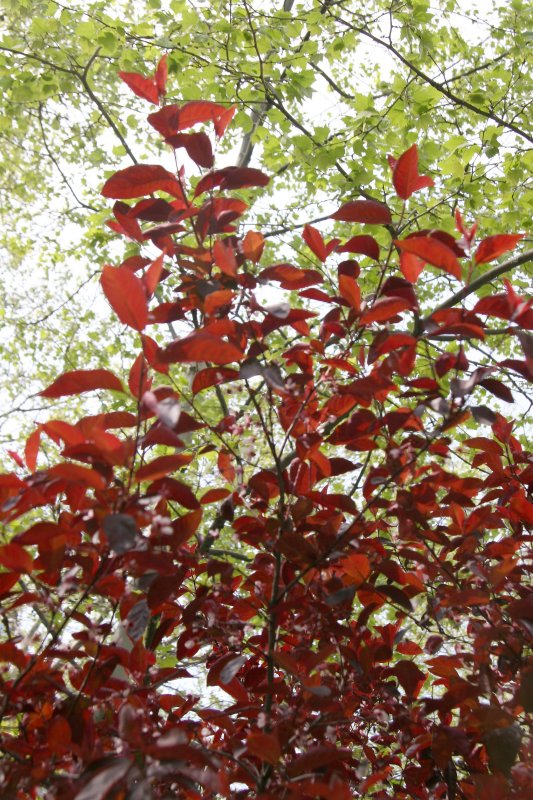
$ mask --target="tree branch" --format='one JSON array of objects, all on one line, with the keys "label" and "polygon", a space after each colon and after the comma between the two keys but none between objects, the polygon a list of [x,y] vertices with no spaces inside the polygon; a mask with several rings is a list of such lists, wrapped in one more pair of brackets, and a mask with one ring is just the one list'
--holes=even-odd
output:
[{"label": "tree branch", "polygon": [[479,115],[491,120],[501,126],[504,127],[530,142],[533,143],[533,137],[510,122],[508,122],[493,112],[478,107],[455,94],[445,86],[432,78],[421,70],[398,51],[392,43],[384,41],[367,30],[354,25],[340,17],[334,16],[333,18],[352,31],[357,32],[373,41],[395,55],[398,59],[420,78],[450,100],[456,105],[462,106]]},{"label": "tree branch", "polygon": [[[432,314],[443,309],[450,308],[496,278],[520,265],[533,261],[533,248],[515,257],[495,266],[491,269],[471,282],[469,285],[464,287],[435,308]],[[420,320],[422,324],[426,320]]]}]

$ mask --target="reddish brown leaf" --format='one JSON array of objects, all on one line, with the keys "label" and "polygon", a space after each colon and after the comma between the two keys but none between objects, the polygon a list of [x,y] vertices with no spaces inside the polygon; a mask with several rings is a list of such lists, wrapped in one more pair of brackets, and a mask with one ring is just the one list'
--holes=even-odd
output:
[{"label": "reddish brown leaf", "polygon": [[340,221],[386,225],[392,223],[392,217],[389,209],[386,205],[374,200],[355,200],[344,204],[338,211],[331,215],[331,218]]},{"label": "reddish brown leaf", "polygon": [[247,749],[250,754],[256,756],[262,761],[266,762],[273,765],[277,764],[281,756],[281,749],[278,737],[275,733],[253,732],[247,736]]},{"label": "reddish brown leaf", "polygon": [[93,369],[91,370],[76,370],[64,373],[57,378],[50,386],[40,392],[39,395],[47,398],[58,398],[64,396],[75,395],[89,391],[100,390],[125,391],[120,381],[114,374],[107,370],[103,369]]},{"label": "reddish brown leaf", "polygon": [[426,676],[413,661],[400,660],[391,671],[398,679],[399,682],[408,696],[416,698],[425,680]]},{"label": "reddish brown leaf", "polygon": [[301,269],[288,264],[280,264],[271,266],[263,270],[258,277],[262,280],[270,280],[279,282],[282,288],[290,290],[294,290],[306,287],[315,284],[323,282],[323,277],[317,270],[307,269]]},{"label": "reddish brown leaf", "polygon": [[245,656],[239,655],[232,652],[223,656],[216,661],[209,671],[207,677],[207,685],[209,686],[230,683],[240,670],[247,660]]},{"label": "reddish brown leaf", "polygon": [[409,199],[414,192],[434,185],[433,180],[429,177],[420,175],[418,169],[418,152],[417,145],[413,144],[410,148],[401,155],[398,159],[394,161],[393,172],[393,182],[395,190],[399,197],[405,200]]},{"label": "reddish brown leaf", "polygon": [[145,290],[140,279],[128,269],[116,268],[106,265],[103,269],[101,277],[101,284],[107,299],[121,322],[139,331],[144,329],[148,320],[148,309]]}]

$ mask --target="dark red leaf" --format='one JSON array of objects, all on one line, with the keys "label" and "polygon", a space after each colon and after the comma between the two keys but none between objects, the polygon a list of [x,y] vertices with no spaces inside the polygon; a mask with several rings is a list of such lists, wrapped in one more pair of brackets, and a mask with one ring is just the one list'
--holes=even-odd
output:
[{"label": "dark red leaf", "polygon": [[505,385],[499,381],[493,378],[487,378],[480,381],[479,385],[483,387],[493,394],[506,402],[514,403],[514,398],[510,389]]},{"label": "dark red leaf", "polygon": [[418,694],[425,680],[426,676],[413,661],[401,660],[392,668],[391,673],[397,677],[406,694],[411,697],[417,697]]},{"label": "dark red leaf", "polygon": [[106,766],[87,782],[79,792],[75,796],[76,800],[104,800],[109,794],[111,790],[126,774],[132,766],[132,761],[128,758],[119,758],[109,765],[109,761],[106,761]]},{"label": "dark red leaf", "polygon": [[258,732],[251,732],[247,738],[247,749],[249,753],[257,757],[261,760],[273,765],[277,764],[281,756],[281,749],[278,737],[274,733]]},{"label": "dark red leaf", "polygon": [[215,132],[218,137],[222,136],[227,126],[235,113],[236,106],[228,107],[209,101],[200,100],[186,103],[182,106],[174,104],[166,106],[148,117],[148,121],[162,136],[166,138],[202,122],[214,121]]},{"label": "dark red leaf", "polygon": [[118,378],[108,370],[102,369],[93,369],[89,370],[75,370],[61,374],[49,387],[39,392],[39,395],[48,398],[56,398],[64,396],[81,394],[88,391],[101,390],[124,391],[122,384]]},{"label": "dark red leaf", "polygon": [[118,268],[107,265],[102,269],[101,284],[105,294],[111,306],[119,318],[121,322],[139,331],[144,329],[148,320],[148,310],[145,290],[139,278],[129,270],[122,267]]},{"label": "dark red leaf", "polygon": [[295,290],[323,282],[323,276],[316,270],[298,268],[289,264],[280,264],[268,267],[259,274],[260,280],[270,280],[279,282],[282,288],[290,290]]},{"label": "dark red leaf", "polygon": [[178,133],[168,137],[164,141],[175,149],[184,147],[189,157],[200,167],[211,168],[214,162],[214,157],[210,139],[204,132],[198,132],[194,133]]},{"label": "dark red leaf", "polygon": [[207,676],[207,685],[212,686],[212,685],[227,684],[235,677],[247,660],[245,656],[240,655],[230,652],[218,659],[211,668]]},{"label": "dark red leaf", "polygon": [[393,182],[395,190],[399,197],[405,200],[409,199],[414,192],[434,185],[433,180],[429,177],[420,175],[418,169],[418,152],[417,145],[415,143],[395,161],[392,168],[393,172]]}]

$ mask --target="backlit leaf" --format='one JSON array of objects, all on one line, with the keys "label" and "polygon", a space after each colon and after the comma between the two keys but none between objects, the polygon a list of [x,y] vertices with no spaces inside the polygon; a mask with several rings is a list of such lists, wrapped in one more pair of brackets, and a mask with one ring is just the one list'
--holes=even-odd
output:
[{"label": "backlit leaf", "polygon": [[121,322],[141,332],[146,326],[148,319],[148,309],[145,290],[140,279],[129,270],[122,267],[118,268],[107,265],[102,269],[101,284],[107,299]]},{"label": "backlit leaf", "polygon": [[39,393],[42,396],[48,398],[58,398],[63,396],[76,395],[88,391],[101,390],[124,391],[123,387],[119,379],[112,373],[104,369],[94,369],[90,370],[75,370],[61,374],[49,387]]}]

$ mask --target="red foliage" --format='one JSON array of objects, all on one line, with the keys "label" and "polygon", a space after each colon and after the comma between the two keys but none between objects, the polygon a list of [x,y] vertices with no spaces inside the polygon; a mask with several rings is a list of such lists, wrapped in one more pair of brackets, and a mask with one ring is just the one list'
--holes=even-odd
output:
[{"label": "red foliage", "polygon": [[[4,612],[38,620],[32,634],[7,625],[0,649],[1,797],[70,800],[239,797],[349,800],[356,796],[421,800],[492,797],[525,800],[533,795],[531,755],[533,593],[530,589],[533,463],[503,415],[479,403],[481,389],[512,403],[510,388],[495,376],[509,368],[532,382],[531,307],[507,282],[504,291],[467,306],[453,297],[434,312],[414,285],[426,263],[462,280],[475,232],[456,217],[462,242],[441,231],[416,231],[398,240],[394,196],[387,205],[370,199],[347,202],[331,218],[341,222],[385,226],[378,241],[367,232],[327,242],[316,228],[306,226],[302,235],[319,267],[310,270],[283,263],[258,268],[266,240],[255,230],[242,237],[232,224],[247,206],[221,192],[267,185],[268,177],[256,169],[229,167],[209,172],[193,187],[158,165],[135,165],[117,173],[104,184],[104,197],[142,200],[135,205],[116,204],[114,229],[140,243],[150,239],[162,253],[156,260],[132,256],[119,267],[104,266],[101,288],[120,321],[138,332],[139,350],[125,382],[105,369],[66,372],[40,394],[49,399],[94,390],[120,392],[121,410],[84,417],[74,425],[56,419],[43,424],[30,436],[16,472],[0,475],[1,519],[13,535],[0,549],[0,593]],[[197,165],[212,169],[213,151],[207,132],[183,132],[205,123],[221,136],[235,111],[209,101],[162,107],[149,120],[171,147],[183,147]],[[493,318],[505,320],[525,360],[511,358],[498,367],[479,366],[469,343],[485,338]],[[394,190],[402,201],[433,182],[419,173],[415,144],[392,164]],[[166,91],[166,63],[163,58],[153,78],[121,76],[137,95],[158,104]],[[483,265],[515,246],[520,236],[504,234],[482,240],[472,260]],[[294,293],[297,304],[260,305],[253,293],[271,281]],[[168,322],[179,325],[179,337],[161,347],[142,331],[157,323],[165,336]],[[36,469],[44,435],[62,450],[56,464]],[[215,695],[196,696],[189,688],[199,668]],[[180,364],[195,365],[190,389],[178,394]],[[342,252],[358,253],[371,262],[337,261],[337,273],[324,265]],[[367,295],[370,270],[382,276]],[[158,300],[169,281],[168,301]],[[379,262],[388,235],[388,256]]]}]

